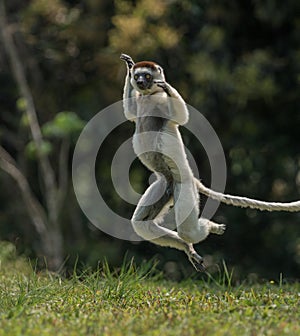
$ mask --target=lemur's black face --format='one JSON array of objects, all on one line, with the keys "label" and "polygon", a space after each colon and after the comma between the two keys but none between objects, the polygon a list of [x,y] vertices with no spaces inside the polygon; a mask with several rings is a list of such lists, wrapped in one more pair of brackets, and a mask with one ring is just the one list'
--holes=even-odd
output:
[{"label": "lemur's black face", "polygon": [[138,71],[138,72],[134,74],[134,79],[138,88],[141,90],[146,90],[151,88],[153,84],[153,78],[152,74],[148,71]]}]

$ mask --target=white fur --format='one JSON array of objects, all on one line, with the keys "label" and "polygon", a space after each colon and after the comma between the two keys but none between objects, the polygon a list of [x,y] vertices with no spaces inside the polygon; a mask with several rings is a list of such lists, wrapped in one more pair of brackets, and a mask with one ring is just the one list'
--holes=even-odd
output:
[{"label": "white fur", "polygon": [[[158,173],[156,182],[151,184],[139,202],[132,218],[132,224],[137,234],[143,238],[161,246],[168,246],[185,251],[194,267],[198,270],[203,270],[202,259],[195,251],[192,245],[205,239],[210,233],[223,234],[225,226],[210,221],[206,219],[199,219],[199,204],[198,193],[192,172],[189,166],[178,126],[187,123],[189,115],[185,102],[180,95],[170,84],[166,83],[162,69],[157,64],[156,71],[149,68],[138,68],[133,71],[128,68],[124,89],[124,111],[126,118],[136,123],[137,127],[133,140],[134,150],[144,164],[151,170],[157,173],[160,169],[165,170],[167,182]],[[151,72],[155,82],[149,90],[140,91],[135,82],[133,75],[140,72]],[[153,118],[153,129],[151,129],[151,118],[144,118],[152,115],[153,111],[159,109],[159,116],[166,120],[158,130],[156,122]],[[163,154],[140,154],[148,151],[149,141],[157,153]],[[147,131],[154,131],[150,135],[139,130],[142,126],[148,127]],[[177,228],[177,233],[169,228]],[[137,99],[129,99],[133,96]],[[172,194],[169,198],[169,190]],[[173,203],[173,209],[169,209]],[[158,201],[162,194],[162,199]]]}]

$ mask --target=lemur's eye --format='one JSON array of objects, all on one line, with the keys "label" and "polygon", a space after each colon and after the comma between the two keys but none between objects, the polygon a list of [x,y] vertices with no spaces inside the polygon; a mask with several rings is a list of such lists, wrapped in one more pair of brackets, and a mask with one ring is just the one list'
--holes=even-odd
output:
[{"label": "lemur's eye", "polygon": [[134,79],[137,80],[138,79],[138,75],[136,75],[138,74],[134,75]]},{"label": "lemur's eye", "polygon": [[145,78],[146,76],[146,79],[150,79],[151,77],[151,75],[150,74],[146,74]]}]

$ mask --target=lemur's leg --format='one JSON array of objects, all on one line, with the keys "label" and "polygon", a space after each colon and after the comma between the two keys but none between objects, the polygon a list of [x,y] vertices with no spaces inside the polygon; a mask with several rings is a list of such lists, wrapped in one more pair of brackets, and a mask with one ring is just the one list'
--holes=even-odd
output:
[{"label": "lemur's leg", "polygon": [[160,225],[163,221],[163,215],[162,210],[172,197],[172,185],[166,183],[166,181],[162,178],[158,178],[147,190],[140,200],[134,213],[132,218],[132,222],[135,232],[140,236],[146,240],[148,240],[158,245],[172,247],[184,251],[195,268],[199,271],[204,271],[203,261],[202,257],[198,255],[194,249],[192,244],[186,242],[180,238],[177,232],[168,229]]},{"label": "lemur's leg", "polygon": [[177,231],[180,237],[184,240],[190,243],[197,243],[206,239],[209,233],[223,234],[226,228],[224,224],[218,224],[204,218],[199,218],[199,202],[197,189],[194,183],[192,178],[186,181],[180,183],[176,182],[174,186],[174,205],[176,220],[177,227]]}]

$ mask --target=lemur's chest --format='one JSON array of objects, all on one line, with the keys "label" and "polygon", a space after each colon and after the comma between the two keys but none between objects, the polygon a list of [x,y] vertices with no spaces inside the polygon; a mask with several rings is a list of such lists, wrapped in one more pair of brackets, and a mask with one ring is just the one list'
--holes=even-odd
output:
[{"label": "lemur's chest", "polygon": [[147,95],[145,96],[139,96],[137,99],[137,112],[136,129],[136,133],[148,132],[152,131],[153,132],[158,132],[163,130],[168,120],[164,118],[166,115],[166,108],[165,104],[162,104],[161,99],[155,96]]},{"label": "lemur's chest", "polygon": [[179,137],[177,128],[168,118],[168,106],[162,102],[161,98],[153,96],[145,96],[137,98],[137,117],[135,121],[136,125],[135,133],[133,139],[133,146],[135,152],[144,165],[148,167],[150,170],[162,173],[166,176],[172,176],[170,165],[167,161],[165,156],[167,147],[170,145],[169,142],[174,142],[173,146],[177,152],[179,149],[175,140]]},{"label": "lemur's chest", "polygon": [[165,130],[167,120],[161,117],[145,116],[138,116],[136,120],[136,128],[135,133],[133,137],[133,147],[135,152],[144,165],[150,169],[150,170],[165,173],[169,170],[168,169],[163,159],[163,156],[161,152],[163,145],[163,137]]},{"label": "lemur's chest", "polygon": [[161,117],[144,116],[142,117],[138,117],[136,121],[136,133],[151,132],[162,132],[166,124],[167,120]]}]

